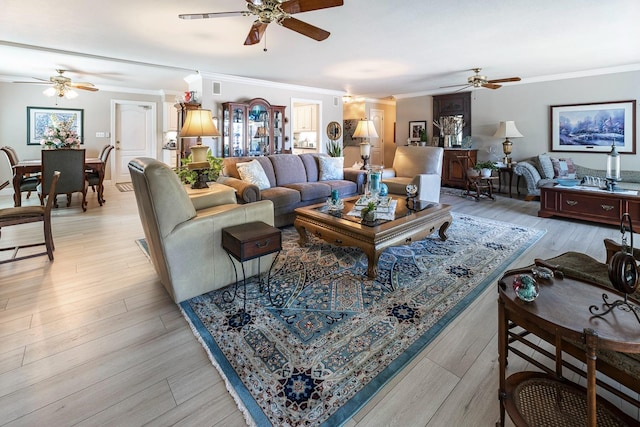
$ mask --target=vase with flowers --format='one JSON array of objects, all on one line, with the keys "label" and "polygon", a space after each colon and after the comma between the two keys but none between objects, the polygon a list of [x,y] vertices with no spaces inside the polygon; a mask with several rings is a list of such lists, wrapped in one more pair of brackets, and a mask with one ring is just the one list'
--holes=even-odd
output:
[{"label": "vase with flowers", "polygon": [[51,123],[44,131],[40,143],[45,149],[68,148],[78,148],[81,142],[74,125],[75,117],[72,117],[66,120],[59,120],[55,114],[50,116]]}]

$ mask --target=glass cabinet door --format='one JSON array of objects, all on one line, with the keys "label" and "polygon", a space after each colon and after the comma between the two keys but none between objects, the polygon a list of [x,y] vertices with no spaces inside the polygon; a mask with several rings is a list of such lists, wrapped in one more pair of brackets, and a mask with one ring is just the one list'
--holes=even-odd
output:
[{"label": "glass cabinet door", "polygon": [[283,153],[285,148],[284,145],[284,107],[277,107],[272,107],[273,113],[273,153],[278,154]]},{"label": "glass cabinet door", "polygon": [[245,146],[244,142],[245,138],[245,104],[223,103],[223,124],[222,128],[223,138],[222,157],[236,157],[245,155]]},{"label": "glass cabinet door", "polygon": [[251,106],[248,112],[248,124],[249,140],[248,155],[253,156],[271,155],[270,135],[271,127],[270,128],[271,121],[268,107],[259,102]]}]

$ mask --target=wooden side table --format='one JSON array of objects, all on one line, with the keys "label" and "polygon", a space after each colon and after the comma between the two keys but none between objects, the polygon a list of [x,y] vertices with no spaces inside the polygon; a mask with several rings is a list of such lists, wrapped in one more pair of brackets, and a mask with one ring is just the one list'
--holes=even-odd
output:
[{"label": "wooden side table", "polygon": [[[593,426],[597,425],[638,425],[638,421],[632,419],[617,408],[596,396],[596,385],[639,408],[640,402],[637,397],[638,387],[637,380],[620,368],[606,362],[600,355],[600,350],[623,353],[640,353],[640,327],[633,313],[620,310],[602,317],[594,316],[589,309],[593,305],[600,306],[603,302],[603,293],[614,299],[623,297],[615,291],[570,278],[539,280],[539,296],[532,302],[526,303],[518,299],[513,288],[513,282],[516,274],[531,274],[531,269],[508,271],[498,283],[498,320],[500,425],[504,426],[506,410],[516,426],[533,425],[562,425],[568,418],[576,420],[576,424]],[[507,356],[510,351],[543,371],[543,373],[515,373],[506,378]],[[563,369],[568,369],[586,379],[587,389],[564,379]],[[596,378],[596,371],[630,388],[630,393]],[[547,356],[556,363],[553,369],[549,367],[531,354],[531,350],[539,355]],[[540,345],[538,337],[555,347],[555,352],[547,350]],[[573,362],[566,358],[567,353],[586,365],[586,371],[582,364]],[[640,310],[640,306],[636,301],[629,299],[630,303],[636,310]],[[623,420],[622,424],[608,423],[611,419]]]},{"label": "wooden side table", "polygon": [[485,196],[492,200],[495,200],[493,193],[493,183],[500,178],[493,176],[488,177],[476,176],[471,176],[467,175],[466,191],[463,195],[474,197],[478,201],[483,196]]},{"label": "wooden side table", "polygon": [[509,197],[512,198],[512,190],[513,168],[510,166],[504,166],[499,168],[498,169],[498,191],[502,193],[502,176],[504,175],[508,176],[509,179],[508,184],[508,189]]},{"label": "wooden side table", "polygon": [[[233,295],[227,302],[233,301],[236,298],[238,289],[238,275],[236,263],[232,262],[234,258],[238,261],[242,270],[244,294],[243,295],[243,311],[246,311],[246,275],[244,266],[244,262],[258,258],[258,276],[260,276],[260,257],[278,252],[273,259],[266,280],[266,286],[269,294],[269,298],[273,304],[269,282],[271,270],[282,248],[281,231],[277,228],[269,225],[263,222],[252,222],[222,229],[222,247],[227,253],[234,267],[234,271],[236,276],[236,282]],[[262,283],[259,278],[260,284],[260,288],[262,288]]]}]

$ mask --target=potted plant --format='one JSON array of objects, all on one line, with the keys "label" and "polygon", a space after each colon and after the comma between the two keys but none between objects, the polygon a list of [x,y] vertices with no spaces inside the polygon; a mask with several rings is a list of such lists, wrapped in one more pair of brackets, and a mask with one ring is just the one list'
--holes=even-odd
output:
[{"label": "potted plant", "polygon": [[[181,159],[181,166],[176,171],[180,179],[184,183],[193,184],[198,179],[198,175],[197,171],[188,169],[187,165],[192,162],[192,156],[191,153],[188,157]],[[207,172],[207,181],[216,181],[222,170],[223,159],[215,157],[211,154],[211,150],[207,150],[207,161],[210,166]]]},{"label": "potted plant", "polygon": [[327,154],[332,157],[342,157],[342,148],[341,144],[337,141],[336,140],[332,140],[326,143]]},{"label": "potted plant", "polygon": [[422,146],[426,146],[427,144],[427,131],[426,129],[422,129],[421,131],[420,129],[420,145]]},{"label": "potted plant", "polygon": [[376,203],[372,201],[370,201],[365,208],[362,209],[361,213],[361,217],[363,222],[371,223],[375,221]]},{"label": "potted plant", "polygon": [[490,177],[493,170],[497,170],[497,168],[494,162],[488,161],[482,161],[484,162],[480,162],[476,163],[473,169],[481,171],[481,175],[484,177]]}]

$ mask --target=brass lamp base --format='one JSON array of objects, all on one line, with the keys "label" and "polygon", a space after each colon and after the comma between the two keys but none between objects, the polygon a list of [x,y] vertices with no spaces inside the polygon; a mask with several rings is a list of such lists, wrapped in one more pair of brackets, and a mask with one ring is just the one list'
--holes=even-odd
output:
[{"label": "brass lamp base", "polygon": [[503,147],[503,151],[505,155],[503,162],[507,165],[511,163],[511,160],[510,155],[512,151],[512,142],[508,139],[507,139],[502,143]]}]

